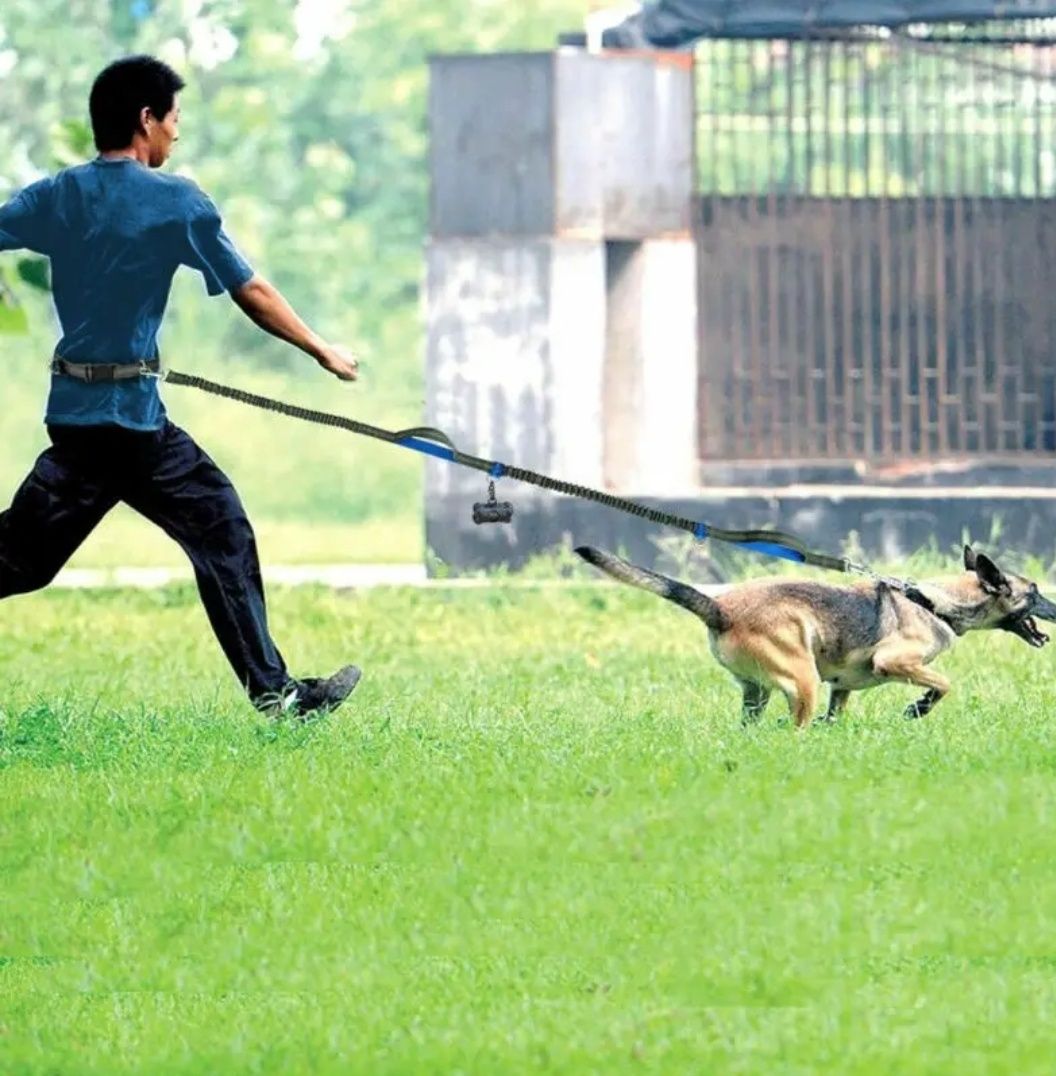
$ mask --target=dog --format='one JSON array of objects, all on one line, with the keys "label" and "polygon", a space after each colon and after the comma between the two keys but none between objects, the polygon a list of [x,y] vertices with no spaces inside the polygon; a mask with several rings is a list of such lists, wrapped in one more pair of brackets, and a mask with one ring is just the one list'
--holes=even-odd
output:
[{"label": "dog", "polygon": [[953,578],[924,581],[905,593],[882,581],[863,581],[847,586],[804,581],[763,579],[719,588],[714,596],[589,546],[575,549],[582,558],[620,581],[648,590],[689,610],[706,624],[714,657],[740,682],[743,694],[742,721],[757,722],[775,689],[785,694],[796,728],[805,729],[814,719],[821,681],[832,685],[828,709],[822,720],[833,722],[844,711],[851,693],[894,681],[920,685],[926,692],[905,710],[905,717],[923,718],[950,692],[950,681],[927,667],[967,631],[999,629],[1011,632],[1034,647],[1043,647],[1049,638],[1039,630],[1036,618],[1056,622],[1056,608],[1029,579],[1002,571],[988,556],[964,547],[964,573]]}]

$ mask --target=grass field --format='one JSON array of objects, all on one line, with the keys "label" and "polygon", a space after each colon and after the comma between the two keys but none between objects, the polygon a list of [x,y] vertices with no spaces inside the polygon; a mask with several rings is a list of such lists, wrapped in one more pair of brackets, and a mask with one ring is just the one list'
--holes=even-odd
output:
[{"label": "grass field", "polygon": [[777,700],[759,728],[739,728],[737,691],[710,659],[704,634],[690,616],[645,594],[617,587],[332,593],[313,588],[269,592],[274,632],[295,672],[322,673],[355,658],[367,672],[349,707],[302,730],[268,725],[242,701],[189,585],[155,592],[45,593],[0,605],[0,811],[0,1070],[3,1074],[686,1072],[1051,1072],[1056,1049],[1056,740],[1052,719],[1053,658],[1009,636],[970,637],[943,660],[956,691],[927,721],[898,717],[912,690],[895,686],[858,697],[844,725],[794,734]]}]

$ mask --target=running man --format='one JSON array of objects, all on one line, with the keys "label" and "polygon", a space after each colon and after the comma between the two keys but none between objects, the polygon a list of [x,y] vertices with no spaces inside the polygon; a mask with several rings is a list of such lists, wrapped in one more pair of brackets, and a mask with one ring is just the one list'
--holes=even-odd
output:
[{"label": "running man", "polygon": [[186,84],[168,65],[141,54],[113,62],[95,79],[88,102],[98,157],[28,185],[0,208],[0,250],[28,249],[51,259],[53,299],[64,335],[56,346],[44,423],[51,442],[0,516],[0,598],[44,588],[112,507],[122,501],[159,526],[184,549],[192,563],[201,599],[221,648],[255,708],[272,716],[306,717],[336,708],[355,688],[361,670],[349,664],[327,679],[292,677],[268,630],[263,586],[253,529],[233,484],[189,434],[169,420],[158,390],[158,333],[174,273],[183,264],[202,273],[209,296],[227,293],[257,325],[310,355],[343,382],[357,379],[357,361],[347,350],[327,344],[304,324],[279,292],[253,270],[228,238],[214,202],[191,180],[159,171],[178,140],[179,92]]}]

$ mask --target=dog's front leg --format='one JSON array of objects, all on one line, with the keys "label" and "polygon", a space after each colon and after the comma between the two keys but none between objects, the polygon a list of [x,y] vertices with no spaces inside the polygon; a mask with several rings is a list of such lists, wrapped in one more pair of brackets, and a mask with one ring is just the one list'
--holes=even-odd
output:
[{"label": "dog's front leg", "polygon": [[850,690],[842,689],[832,688],[830,694],[829,704],[825,715],[820,720],[826,723],[835,723],[840,715],[844,712],[851,694]]},{"label": "dog's front leg", "polygon": [[917,718],[925,716],[943,699],[950,689],[950,682],[940,674],[927,669],[922,663],[920,654],[914,653],[900,653],[894,651],[886,653],[879,652],[874,656],[873,665],[877,674],[886,678],[895,679],[916,684],[928,689],[922,697],[905,709],[904,716],[908,718]]},{"label": "dog's front leg", "polygon": [[926,716],[943,697],[945,693],[933,688],[926,691],[924,695],[906,708],[903,715],[910,720]]}]

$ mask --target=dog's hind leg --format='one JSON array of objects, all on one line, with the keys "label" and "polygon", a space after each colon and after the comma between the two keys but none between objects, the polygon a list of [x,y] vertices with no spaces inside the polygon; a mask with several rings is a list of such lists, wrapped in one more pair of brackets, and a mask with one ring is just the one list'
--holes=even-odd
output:
[{"label": "dog's hind leg", "polygon": [[883,677],[911,683],[927,688],[924,695],[905,709],[904,716],[908,718],[918,718],[927,715],[948,693],[951,687],[949,680],[940,674],[925,668],[919,654],[894,653],[888,654],[878,651],[873,660],[874,670]]},{"label": "dog's hind leg", "polygon": [[[746,639],[733,631],[720,637],[713,648],[720,662],[744,684],[750,682],[757,685],[762,681],[768,694],[773,687],[785,694],[796,728],[806,728],[813,719],[819,691],[819,674],[813,655],[801,637],[800,625],[792,624],[782,636],[756,636]],[[745,708],[747,714],[749,697],[745,694]]]},{"label": "dog's hind leg", "polygon": [[785,695],[797,729],[806,729],[814,719],[819,689],[818,680],[806,668],[776,679],[777,685]]},{"label": "dog's hind leg", "polygon": [[755,682],[747,681],[741,681],[743,697],[742,708],[742,725],[754,724],[759,720],[766,707],[771,695],[771,689]]}]

